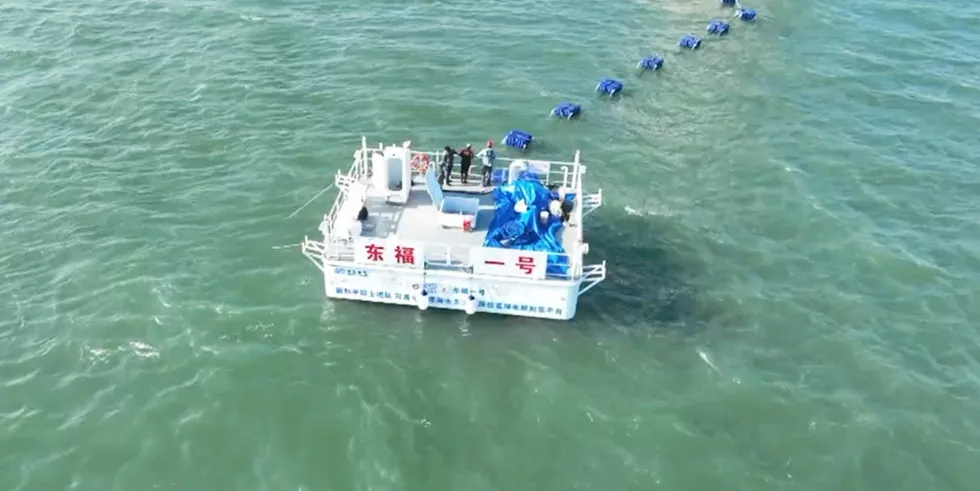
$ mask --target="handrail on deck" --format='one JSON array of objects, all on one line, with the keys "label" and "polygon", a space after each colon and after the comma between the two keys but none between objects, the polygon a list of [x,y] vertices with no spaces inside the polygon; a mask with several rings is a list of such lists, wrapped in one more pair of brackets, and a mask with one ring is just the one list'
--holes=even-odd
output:
[{"label": "handrail on deck", "polygon": [[301,252],[314,263],[321,272],[325,271],[325,267],[324,263],[326,259],[326,245],[322,242],[311,240],[307,237],[304,237],[304,239],[301,243]]},{"label": "handrail on deck", "polygon": [[[573,161],[560,161],[526,158],[517,158],[497,157],[495,169],[509,169],[511,163],[518,161],[525,162],[530,168],[539,170],[543,166],[547,166],[543,176],[546,185],[558,183],[574,192],[581,194],[582,190],[582,176],[585,172],[586,167],[580,163],[580,151],[576,150]],[[355,180],[371,175],[370,162],[369,156],[372,152],[384,150],[385,144],[379,144],[376,148],[368,147],[366,138],[362,137],[362,146],[354,152],[354,161],[346,176]],[[426,150],[417,150],[409,148],[409,156],[424,155],[428,156],[435,165],[440,165],[442,158],[441,150],[430,151]]]},{"label": "handrail on deck", "polygon": [[[579,189],[581,185],[581,178],[585,166],[580,163],[580,151],[576,150],[573,161],[558,161],[541,159],[496,157],[496,162],[502,164],[499,168],[509,168],[510,164],[516,161],[526,162],[530,167],[548,165],[548,178],[552,175],[563,177],[563,185],[572,189]],[[347,174],[356,174],[351,177],[361,177],[370,174],[369,157],[371,152],[384,150],[385,144],[379,144],[377,148],[368,147],[366,137],[362,137],[362,146],[354,152],[354,162]],[[427,155],[436,164],[440,163],[442,158],[442,150],[416,150],[409,147],[409,154],[412,158],[417,155]]]},{"label": "handrail on deck", "polygon": [[[578,169],[584,167],[579,162],[580,152],[576,150],[575,161],[557,161],[527,158],[517,158],[497,157],[495,162],[500,165],[495,165],[495,169],[509,169],[511,163],[518,161],[525,162],[531,169],[547,166],[544,176],[545,184],[561,183],[562,186],[573,190],[577,189],[576,178],[580,181],[581,173]],[[410,156],[421,155],[427,155],[436,166],[442,163],[442,151],[410,150]]]},{"label": "handrail on deck", "polygon": [[[472,246],[437,244],[424,244],[422,248],[425,267],[466,271],[472,268],[471,251],[483,246]],[[303,247],[304,254],[322,254],[323,260],[328,261],[354,261],[354,246],[349,240],[332,240],[327,243],[320,243],[306,238]],[[577,253],[550,253],[549,257],[563,257],[567,258],[568,273],[558,275],[549,273],[547,277],[553,279],[571,280],[594,276],[596,267],[604,268],[604,265],[583,265],[582,256]]]},{"label": "handrail on deck", "polygon": [[606,263],[604,260],[602,263],[589,265],[584,268],[583,276],[581,276],[582,282],[579,291],[579,295],[583,294],[594,287],[599,283],[606,279]]}]

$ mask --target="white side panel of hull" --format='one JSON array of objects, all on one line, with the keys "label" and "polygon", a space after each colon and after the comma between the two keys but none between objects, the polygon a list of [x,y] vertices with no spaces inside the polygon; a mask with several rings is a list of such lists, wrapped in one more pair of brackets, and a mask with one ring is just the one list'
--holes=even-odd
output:
[{"label": "white side panel of hull", "polygon": [[421,270],[404,270],[378,269],[341,262],[325,265],[324,278],[325,293],[328,298],[353,300],[400,305],[417,310],[417,298],[424,287],[429,297],[429,308],[437,308],[463,311],[466,301],[471,293],[477,300],[477,313],[488,313],[558,320],[569,320],[575,316],[580,282],[562,281],[540,281],[519,283],[506,278],[492,279],[485,277],[476,280],[458,272],[429,270],[423,275]]}]

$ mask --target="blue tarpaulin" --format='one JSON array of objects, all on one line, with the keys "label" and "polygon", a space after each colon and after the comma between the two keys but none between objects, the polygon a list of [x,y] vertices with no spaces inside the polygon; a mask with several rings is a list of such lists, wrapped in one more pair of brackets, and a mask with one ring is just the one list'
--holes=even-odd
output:
[{"label": "blue tarpaulin", "polygon": [[[547,273],[551,275],[567,275],[569,266],[567,257],[560,238],[563,225],[561,218],[550,215],[546,223],[542,224],[539,217],[541,212],[549,210],[549,202],[558,199],[557,193],[553,193],[535,178],[522,176],[512,184],[504,184],[494,189],[495,211],[487,232],[484,243],[484,247],[550,252],[547,263]],[[519,214],[514,208],[516,203],[523,199],[527,205],[527,211]],[[572,199],[574,195],[566,195],[566,199]]]}]

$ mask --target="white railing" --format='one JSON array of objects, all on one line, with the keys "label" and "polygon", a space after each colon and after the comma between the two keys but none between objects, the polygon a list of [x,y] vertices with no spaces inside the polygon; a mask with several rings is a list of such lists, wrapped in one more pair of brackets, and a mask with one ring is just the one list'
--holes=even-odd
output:
[{"label": "white railing", "polygon": [[579,294],[583,294],[601,282],[606,279],[606,262],[604,261],[599,264],[588,265],[583,269],[583,273],[581,277],[582,281],[580,285]]},{"label": "white railing", "polygon": [[335,176],[335,185],[338,189],[338,194],[333,203],[330,210],[321,223],[320,230],[325,237],[333,235],[338,213],[344,208],[344,203],[348,197],[347,193],[350,186],[353,182],[357,182],[369,176],[370,162],[369,156],[371,150],[367,146],[366,138],[362,136],[362,146],[353,153],[353,162],[347,173],[338,172]]},{"label": "white railing", "polygon": [[333,235],[334,231],[334,225],[337,219],[338,214],[343,207],[344,202],[347,198],[345,191],[341,190],[338,194],[333,203],[328,214],[324,216],[323,220],[320,227],[320,232],[326,237]]},{"label": "white railing", "polygon": [[305,236],[301,246],[302,253],[307,257],[323,272],[326,270],[324,264],[326,257],[326,247],[324,243],[312,240]]},{"label": "white railing", "polygon": [[587,216],[601,206],[603,202],[602,195],[602,191],[600,188],[596,193],[582,196],[581,204],[582,213],[581,217]]},{"label": "white railing", "polygon": [[[576,189],[573,178],[577,164],[576,162],[549,161],[544,160],[496,157],[495,161],[494,170],[508,170],[513,162],[520,161],[526,163],[529,171],[540,176],[546,186],[556,184],[571,189]],[[409,154],[413,156],[423,154],[429,156],[434,166],[442,164],[442,150],[434,152],[412,150]],[[477,174],[481,173],[482,160],[474,158],[471,174]],[[460,174],[460,169],[457,158],[451,177],[459,180]]]},{"label": "white railing", "polygon": [[[528,170],[542,176],[546,185],[557,184],[578,192],[582,191],[582,176],[586,167],[580,164],[580,153],[576,151],[574,161],[570,162],[520,158],[516,159],[499,157],[495,161],[495,170],[508,169],[513,162],[520,161],[527,164]],[[362,147],[354,152],[354,162],[345,176],[356,180],[370,175],[370,153],[374,151],[384,151],[384,144],[380,144],[375,148],[368,147],[366,138],[362,137]],[[418,155],[427,155],[435,166],[442,161],[442,151],[410,150],[409,149],[410,158]],[[473,167],[477,174],[482,163],[474,157]],[[457,176],[459,167],[455,165],[453,176]]]},{"label": "white railing", "polygon": [[[433,244],[427,244],[422,247],[424,264],[425,269],[436,269],[461,271],[472,273],[472,250],[479,247]],[[302,243],[302,252],[316,264],[321,271],[325,268],[324,263],[333,261],[348,262],[354,262],[354,251],[351,243],[342,241],[328,243],[312,240],[307,237]],[[559,274],[549,272],[545,279],[558,280],[574,280],[580,278],[597,283],[605,278],[605,263],[583,266],[581,256],[577,254],[549,254],[549,260],[553,260],[555,256],[567,258],[567,272]],[[407,269],[395,266],[392,268]]]}]

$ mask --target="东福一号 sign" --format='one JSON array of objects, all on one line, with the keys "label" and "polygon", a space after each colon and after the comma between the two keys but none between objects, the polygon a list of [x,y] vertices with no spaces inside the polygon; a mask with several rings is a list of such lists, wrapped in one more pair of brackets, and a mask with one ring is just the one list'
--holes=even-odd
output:
[{"label": "\u4e1c\u798f\u4e00\u53f7 sign", "polygon": [[355,262],[363,264],[372,264],[420,268],[424,266],[423,246],[419,243],[389,240],[366,237],[359,237],[354,242],[354,250]]},{"label": "\u4e1c\u798f\u4e00\u53f7 sign", "polygon": [[480,274],[517,277],[531,279],[544,279],[546,275],[548,252],[543,252],[482,247],[472,249],[471,257],[474,274]]}]

